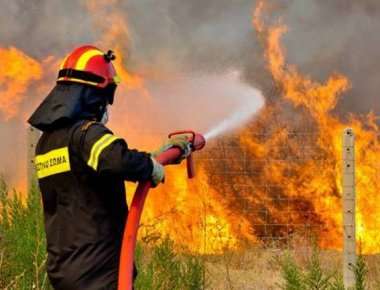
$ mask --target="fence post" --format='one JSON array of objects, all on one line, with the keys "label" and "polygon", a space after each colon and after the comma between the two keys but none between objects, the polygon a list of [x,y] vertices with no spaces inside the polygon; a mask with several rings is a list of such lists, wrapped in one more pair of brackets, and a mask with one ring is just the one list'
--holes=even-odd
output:
[{"label": "fence post", "polygon": [[33,188],[36,188],[37,184],[37,180],[34,161],[35,154],[35,150],[40,134],[38,130],[30,126],[27,130],[27,190],[28,194]]},{"label": "fence post", "polygon": [[352,268],[356,263],[356,241],[355,218],[355,151],[355,136],[353,131],[350,127],[344,130],[343,137],[343,176],[342,180],[343,198],[343,275],[344,285],[347,290],[355,286],[355,277]]}]

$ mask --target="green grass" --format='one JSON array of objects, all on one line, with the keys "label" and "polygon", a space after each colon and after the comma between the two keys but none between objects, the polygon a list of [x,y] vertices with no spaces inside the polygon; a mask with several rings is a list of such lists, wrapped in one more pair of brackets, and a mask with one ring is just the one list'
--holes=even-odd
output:
[{"label": "green grass", "polygon": [[38,289],[48,289],[48,279],[45,271],[46,249],[41,205],[38,190],[33,190],[24,202],[19,193],[14,192],[10,195],[6,185],[3,181],[0,181],[0,247],[1,251],[0,268],[0,289],[19,289],[23,290]]},{"label": "green grass", "polygon": [[[37,189],[29,193],[26,199],[22,199],[20,194],[15,192],[10,195],[6,184],[0,179],[0,289],[28,290],[32,289],[39,290],[51,289],[45,270],[46,254],[46,247],[40,194]],[[204,267],[199,257],[186,254],[179,254],[174,251],[173,242],[165,238],[162,242],[149,247],[142,243],[138,244],[136,262],[140,271],[136,282],[136,288],[141,290],[156,289],[190,290],[203,289],[204,281]]]},{"label": "green grass", "polygon": [[136,261],[138,272],[137,279],[135,285],[136,289],[151,289],[164,290],[168,289],[179,290],[191,290],[204,289],[204,266],[200,258],[196,256],[183,254],[179,255],[174,250],[174,246],[172,241],[168,239],[165,239],[150,249],[150,253],[146,256],[147,250],[144,251],[141,242],[138,246],[136,254]]},{"label": "green grass", "polygon": [[281,289],[288,290],[297,290],[304,289],[303,280],[303,274],[294,260],[290,255],[291,254],[287,253],[281,262],[281,266],[283,281],[284,279],[283,283],[279,285]]},{"label": "green grass", "polygon": [[[320,258],[319,249],[314,245],[311,256],[308,259],[306,266],[302,267],[297,264],[294,259],[289,253],[285,255],[281,262],[282,283],[278,285],[281,289],[288,290],[345,290],[343,283],[342,275],[340,273],[339,269],[332,271],[328,271],[322,268]],[[366,285],[367,274],[368,272],[364,257],[360,254],[355,265],[351,268],[355,276],[355,290],[364,290],[368,289]]]},{"label": "green grass", "polygon": [[[0,178],[0,289],[14,290],[47,290],[51,289],[45,270],[46,254],[46,248],[40,195],[38,190],[34,190],[25,198],[21,198],[20,194],[14,191],[10,194],[6,185]],[[163,239],[158,235],[154,242],[139,242],[136,253],[136,262],[139,274],[135,284],[135,289],[140,290],[150,289],[161,290],[171,289],[176,290],[188,290],[207,289],[210,277],[205,265],[210,266],[211,257],[208,262],[206,257],[189,254],[185,249],[178,250],[170,239]],[[301,267],[289,252],[280,258],[281,272],[281,283],[277,282],[280,275],[275,275],[277,289],[292,290],[344,290],[340,269],[326,270],[326,266],[321,265],[319,248],[315,247]],[[369,289],[367,284],[375,284],[368,277],[368,273],[373,274],[369,269],[362,255],[359,255],[356,265],[352,269],[356,278],[355,290]],[[217,256],[214,261],[218,269],[219,279],[224,281],[228,272],[221,274],[223,261],[223,257]],[[234,289],[234,278],[229,288]],[[232,265],[230,270],[238,271]],[[222,289],[227,289],[225,281]],[[272,273],[279,273],[272,269]]]},{"label": "green grass", "polygon": [[368,269],[366,264],[364,258],[361,253],[361,249],[360,248],[360,253],[357,259],[356,263],[352,268],[353,273],[354,271],[355,281],[355,290],[363,290],[367,289],[366,277],[368,273]]}]

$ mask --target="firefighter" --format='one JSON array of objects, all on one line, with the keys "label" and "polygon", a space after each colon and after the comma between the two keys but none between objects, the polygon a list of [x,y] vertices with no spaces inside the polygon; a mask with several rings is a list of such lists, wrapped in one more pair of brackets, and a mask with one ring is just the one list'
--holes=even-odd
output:
[{"label": "firefighter", "polygon": [[130,149],[124,139],[116,136],[104,125],[108,117],[107,107],[113,104],[115,91],[119,80],[112,62],[116,58],[111,50],[106,53],[93,46],[87,45],[76,49],[66,57],[60,68],[56,85],[28,120],[30,124],[43,132],[36,148],[36,170],[42,196],[48,253],[47,270],[52,286],[59,290],[117,290],[118,269],[123,230],[128,212],[124,181],[142,181],[151,180],[155,186],[164,180],[164,169],[153,157],[171,146],[179,146],[183,151],[182,159],[187,156],[189,145],[185,138],[169,139],[164,146],[153,154]]}]

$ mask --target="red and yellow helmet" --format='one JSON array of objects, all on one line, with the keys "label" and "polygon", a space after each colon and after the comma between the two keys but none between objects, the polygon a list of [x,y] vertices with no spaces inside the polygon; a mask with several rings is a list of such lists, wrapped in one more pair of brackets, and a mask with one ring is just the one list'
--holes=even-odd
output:
[{"label": "red and yellow helmet", "polygon": [[76,49],[65,58],[60,67],[57,82],[71,82],[85,84],[101,88],[104,88],[111,84],[117,85],[120,81],[112,62],[115,58],[114,53],[110,50],[106,53],[95,47],[90,45],[85,45]]}]

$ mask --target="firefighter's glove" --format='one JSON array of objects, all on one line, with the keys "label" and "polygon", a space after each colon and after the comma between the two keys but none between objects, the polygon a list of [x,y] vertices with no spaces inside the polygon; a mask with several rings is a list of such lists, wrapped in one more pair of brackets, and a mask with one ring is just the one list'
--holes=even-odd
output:
[{"label": "firefighter's glove", "polygon": [[151,160],[152,158],[153,167],[151,179],[152,181],[152,186],[155,187],[159,184],[159,183],[164,182],[165,174],[164,168],[156,159],[152,157]]},{"label": "firefighter's glove", "polygon": [[179,147],[182,151],[183,154],[179,158],[176,163],[179,164],[180,162],[191,154],[191,144],[186,136],[187,135],[177,135],[179,136],[174,136],[170,138],[157,150],[152,152],[151,154],[154,158],[155,157],[159,155],[169,149],[173,147]]}]

